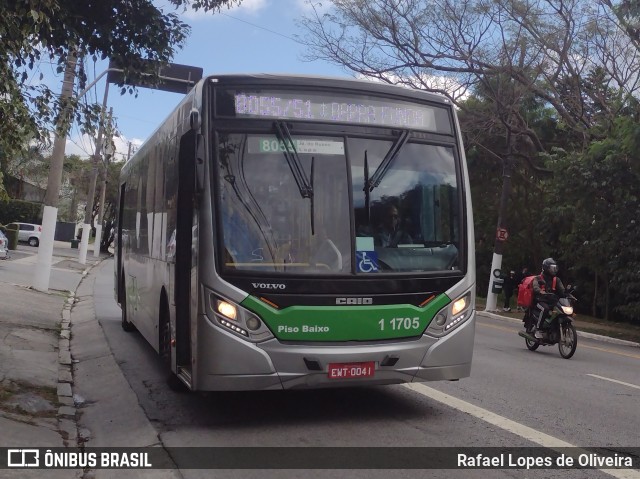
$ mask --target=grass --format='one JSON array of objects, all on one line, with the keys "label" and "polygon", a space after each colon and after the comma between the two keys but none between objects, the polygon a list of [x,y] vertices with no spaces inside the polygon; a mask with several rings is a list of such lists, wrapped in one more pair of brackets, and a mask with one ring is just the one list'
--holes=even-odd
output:
[{"label": "grass", "polygon": [[[30,417],[55,417],[59,406],[57,392],[55,388],[43,386],[40,387],[22,383],[4,381],[0,383],[0,410],[29,416]],[[50,402],[53,407],[52,411],[45,411],[37,413],[31,413],[24,410],[19,406],[10,406],[5,403],[15,395],[29,392],[33,393]]]},{"label": "grass", "polygon": [[1,403],[7,400],[14,394],[14,390],[5,386],[4,385],[0,383],[0,403]]},{"label": "grass", "polygon": [[[578,331],[587,332],[629,341],[640,343],[640,326],[627,323],[623,323],[605,320],[580,313],[575,315],[575,326]],[[503,299],[500,295],[497,302],[500,309],[497,313],[506,317],[521,318],[523,313],[515,311],[515,301],[512,297],[513,310],[510,312],[503,312],[501,307]],[[480,311],[484,310],[486,305],[486,298],[476,297],[476,309]]]}]

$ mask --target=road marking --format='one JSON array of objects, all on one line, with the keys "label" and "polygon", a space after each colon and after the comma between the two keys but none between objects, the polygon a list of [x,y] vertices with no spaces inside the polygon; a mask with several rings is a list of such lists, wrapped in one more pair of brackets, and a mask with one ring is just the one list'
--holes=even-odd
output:
[{"label": "road marking", "polygon": [[627,386],[633,388],[640,389],[640,386],[625,382],[614,379],[601,376],[593,374],[587,374],[585,375],[589,376],[607,381]]},{"label": "road marking", "polygon": [[[404,384],[404,386],[416,392],[450,407],[478,418],[486,422],[544,447],[553,449],[562,448],[575,448],[577,454],[588,453],[574,445],[562,440],[499,415],[450,395],[444,393],[420,383]],[[619,479],[640,479],[640,471],[629,469],[598,469],[601,471]]]},{"label": "road marking", "polygon": [[[632,358],[636,359],[640,359],[640,355],[631,353],[627,353],[614,350],[610,349],[587,345],[583,344],[579,344],[578,348],[586,348],[618,355]],[[517,332],[512,328],[502,327],[497,325],[489,324],[478,321],[477,320],[476,324],[487,327],[504,331],[511,332]]]},{"label": "road marking", "polygon": [[512,328],[508,328],[495,325],[491,324],[487,324],[479,322],[476,323],[486,327],[487,327],[500,330],[509,332],[513,333],[514,331],[514,329]]},{"label": "road marking", "polygon": [[619,355],[636,359],[640,359],[640,355],[628,353],[625,353],[609,349],[586,345],[582,345],[581,347],[610,353]]}]

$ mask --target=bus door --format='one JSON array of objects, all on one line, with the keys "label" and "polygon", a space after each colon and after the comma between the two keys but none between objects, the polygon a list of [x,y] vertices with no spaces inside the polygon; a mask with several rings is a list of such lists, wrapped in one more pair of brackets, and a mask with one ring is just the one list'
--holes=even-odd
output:
[{"label": "bus door", "polygon": [[178,161],[178,191],[177,200],[175,268],[174,281],[174,295],[176,318],[175,328],[176,344],[176,374],[191,377],[192,338],[197,312],[197,269],[196,265],[198,226],[196,209],[194,208],[195,182],[196,133],[192,129],[180,138]]},{"label": "bus door", "polygon": [[120,188],[117,223],[116,228],[117,236],[116,241],[117,255],[115,272],[116,288],[117,293],[116,298],[118,303],[121,304],[122,298],[125,293],[122,289],[123,281],[123,265],[122,267],[123,259],[123,223],[125,194],[126,184],[122,184]]}]

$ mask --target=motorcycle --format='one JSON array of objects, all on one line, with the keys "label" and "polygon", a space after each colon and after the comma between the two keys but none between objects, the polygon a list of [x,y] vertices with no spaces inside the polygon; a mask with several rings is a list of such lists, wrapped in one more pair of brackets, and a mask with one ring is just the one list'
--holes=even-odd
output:
[{"label": "motorcycle", "polygon": [[545,293],[541,295],[539,301],[542,301],[550,305],[550,310],[546,319],[543,321],[542,334],[541,338],[535,337],[534,333],[537,320],[534,316],[533,311],[534,308],[527,308],[523,319],[525,330],[517,333],[525,339],[527,348],[532,351],[537,350],[540,345],[547,346],[558,344],[559,351],[561,356],[566,359],[570,359],[575,353],[577,345],[577,333],[573,321],[573,305],[577,300],[573,295],[574,289],[568,288],[565,292],[565,297],[559,297],[552,293]]}]

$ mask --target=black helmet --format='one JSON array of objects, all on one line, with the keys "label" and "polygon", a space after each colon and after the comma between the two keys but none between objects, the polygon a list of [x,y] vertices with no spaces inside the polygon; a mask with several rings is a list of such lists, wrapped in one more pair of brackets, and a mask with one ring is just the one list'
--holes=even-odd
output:
[{"label": "black helmet", "polygon": [[542,269],[543,273],[546,273],[552,276],[556,276],[558,271],[558,267],[556,261],[552,258],[548,258],[543,261],[542,265]]}]

